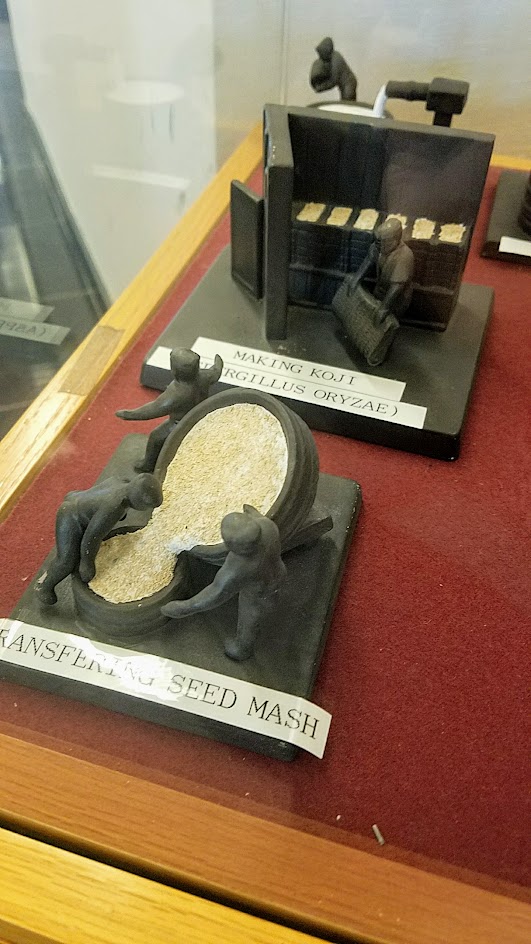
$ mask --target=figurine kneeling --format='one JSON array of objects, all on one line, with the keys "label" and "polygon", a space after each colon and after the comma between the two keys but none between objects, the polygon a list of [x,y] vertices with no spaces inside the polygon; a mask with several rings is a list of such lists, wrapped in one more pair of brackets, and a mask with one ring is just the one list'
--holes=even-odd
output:
[{"label": "figurine kneeling", "polygon": [[[347,276],[333,299],[332,307],[341,322],[350,341],[358,348],[371,366],[377,366],[384,361],[399,326],[399,320],[405,313],[411,303],[414,268],[414,257],[412,251],[403,239],[402,225],[398,219],[390,218],[375,230],[375,240],[358,271]],[[376,279],[373,290],[370,294],[361,284],[363,279],[370,274],[375,271]]]},{"label": "figurine kneeling", "polygon": [[[278,527],[271,519],[262,515],[252,506],[244,505],[244,511],[227,514],[221,524],[221,535],[228,550],[227,556],[212,583],[188,600],[172,602],[161,608],[164,615],[176,619],[215,608],[238,594],[238,618],[236,637],[225,642],[225,653],[232,659],[242,661],[250,657],[264,616],[270,611],[279,588],[286,575],[286,568],[281,557],[281,548]],[[201,547],[195,547],[193,551],[194,556],[201,557]],[[211,548],[204,548],[206,557]]]}]

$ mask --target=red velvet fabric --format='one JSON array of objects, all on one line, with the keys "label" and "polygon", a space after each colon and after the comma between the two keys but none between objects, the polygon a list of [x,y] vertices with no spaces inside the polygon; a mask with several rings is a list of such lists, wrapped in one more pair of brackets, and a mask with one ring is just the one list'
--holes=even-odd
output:
[{"label": "red velvet fabric", "polygon": [[[530,620],[529,585],[529,432],[530,270],[524,266],[479,259],[479,250],[498,172],[491,170],[466,272],[466,280],[495,286],[495,307],[476,381],[459,461],[447,463],[316,432],[322,471],[357,479],[363,487],[364,505],[348,562],[313,699],[334,715],[324,760],[302,755],[290,765],[11,684],[0,685],[0,730],[120,769],[204,794],[212,788],[221,800],[282,818],[291,812],[314,822],[316,831],[333,829],[339,840],[352,841],[355,834],[371,837],[374,822],[390,844],[499,879],[524,884],[528,879],[525,843],[530,823],[527,803],[529,723],[525,688]],[[76,427],[0,529],[3,562],[0,577],[0,615],[8,615],[53,542],[54,513],[66,490],[90,486],[126,431],[114,411],[152,398],[137,382],[143,356],[228,240],[228,219],[224,220]],[[153,424],[138,424],[134,430],[150,429]]]}]

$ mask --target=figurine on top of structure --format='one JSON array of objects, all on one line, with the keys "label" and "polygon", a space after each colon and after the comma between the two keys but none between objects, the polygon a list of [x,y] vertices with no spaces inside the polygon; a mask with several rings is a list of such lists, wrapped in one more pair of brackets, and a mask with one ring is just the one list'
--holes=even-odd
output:
[{"label": "figurine on top of structure", "polygon": [[341,100],[348,101],[356,101],[357,85],[357,79],[342,55],[334,49],[333,40],[329,37],[325,37],[316,48],[318,55],[311,68],[310,75],[310,84],[317,93],[331,90],[338,86]]}]

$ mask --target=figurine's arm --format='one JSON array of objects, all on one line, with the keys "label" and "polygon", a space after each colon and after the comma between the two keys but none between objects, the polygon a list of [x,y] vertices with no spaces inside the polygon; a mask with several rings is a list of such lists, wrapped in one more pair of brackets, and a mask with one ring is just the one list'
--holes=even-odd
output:
[{"label": "figurine's arm", "polygon": [[95,559],[102,542],[123,515],[123,508],[121,504],[110,508],[100,508],[91,519],[86,529],[81,542],[80,551],[79,576],[83,582],[89,583],[96,574]]},{"label": "figurine's arm", "polygon": [[[216,563],[219,556],[219,552],[218,548],[214,553],[211,545],[197,544],[188,552],[195,558],[212,563]],[[255,518],[262,519],[264,516],[260,513],[251,505],[243,504],[243,511]]]},{"label": "figurine's arm", "polygon": [[214,363],[211,367],[206,370],[206,372],[209,381],[209,385],[216,383],[220,378],[222,373],[223,367],[223,361],[219,355],[215,355]]},{"label": "figurine's arm", "polygon": [[157,418],[168,415],[175,407],[177,398],[175,393],[168,388],[154,400],[134,409],[124,409],[116,412],[116,416],[126,420],[147,420]]},{"label": "figurine's arm", "polygon": [[350,274],[345,278],[348,282],[348,295],[352,292],[366,275],[374,264],[375,265],[377,261],[379,253],[378,248],[375,243],[372,243],[365,258],[356,272]]},{"label": "figurine's arm", "polygon": [[380,307],[380,316],[382,322],[388,313],[393,310],[393,307],[400,296],[412,282],[414,271],[414,260],[411,256],[411,259],[403,261],[401,267],[395,274],[395,279],[390,282]]},{"label": "figurine's arm", "polygon": [[208,368],[204,368],[200,370],[199,377],[200,384],[202,392],[208,392],[209,387],[215,383],[220,379],[223,368],[223,362],[220,356],[216,354],[213,365]]},{"label": "figurine's arm", "polygon": [[245,582],[238,570],[227,565],[227,560],[219,571],[211,584],[189,599],[172,602],[162,607],[162,613],[167,616],[176,619],[195,613],[211,610],[224,603],[237,594],[243,587]]},{"label": "figurine's arm", "polygon": [[334,78],[328,77],[326,78],[314,78],[310,80],[313,88],[316,92],[321,92],[330,90],[335,88],[336,84],[337,84]]},{"label": "figurine's arm", "polygon": [[383,321],[388,312],[391,311],[394,303],[404,290],[407,283],[403,282],[404,283],[391,283],[381,303],[380,309],[381,313],[381,320]]},{"label": "figurine's arm", "polygon": [[331,66],[330,62],[326,62],[320,57],[314,61],[311,68],[309,80],[312,87],[316,92],[326,91],[334,87],[335,83],[331,77]]}]

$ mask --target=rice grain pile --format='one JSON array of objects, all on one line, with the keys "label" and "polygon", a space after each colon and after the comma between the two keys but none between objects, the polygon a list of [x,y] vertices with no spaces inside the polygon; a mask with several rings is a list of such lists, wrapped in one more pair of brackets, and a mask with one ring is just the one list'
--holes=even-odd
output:
[{"label": "rice grain pile", "polygon": [[431,239],[435,230],[435,222],[426,218],[419,218],[415,220],[412,231],[412,239],[425,240]]},{"label": "rice grain pile", "polygon": [[344,226],[348,221],[352,213],[352,208],[348,207],[337,206],[333,208],[326,222],[327,225]]},{"label": "rice grain pile", "polygon": [[325,208],[325,204],[321,203],[307,202],[297,215],[297,220],[303,222],[317,222]]},{"label": "rice grain pile", "polygon": [[89,585],[94,592],[113,603],[132,602],[151,595],[171,583],[178,553],[200,544],[218,544],[221,540],[220,523],[227,513],[242,510],[244,504],[252,505],[263,514],[267,513],[280,493],[286,476],[288,455],[286,439],[280,423],[268,410],[256,404],[242,403],[212,411],[192,427],[181,443],[167,470],[163,486],[163,503],[156,509],[144,529],[114,537],[103,543],[96,558],[96,575]]},{"label": "rice grain pile", "polygon": [[439,238],[441,242],[444,242],[457,244],[462,241],[466,228],[463,224],[443,224],[440,228]]},{"label": "rice grain pile", "polygon": [[379,216],[379,212],[374,209],[362,209],[359,214],[354,225],[354,229],[366,231],[372,231],[377,223]]}]

